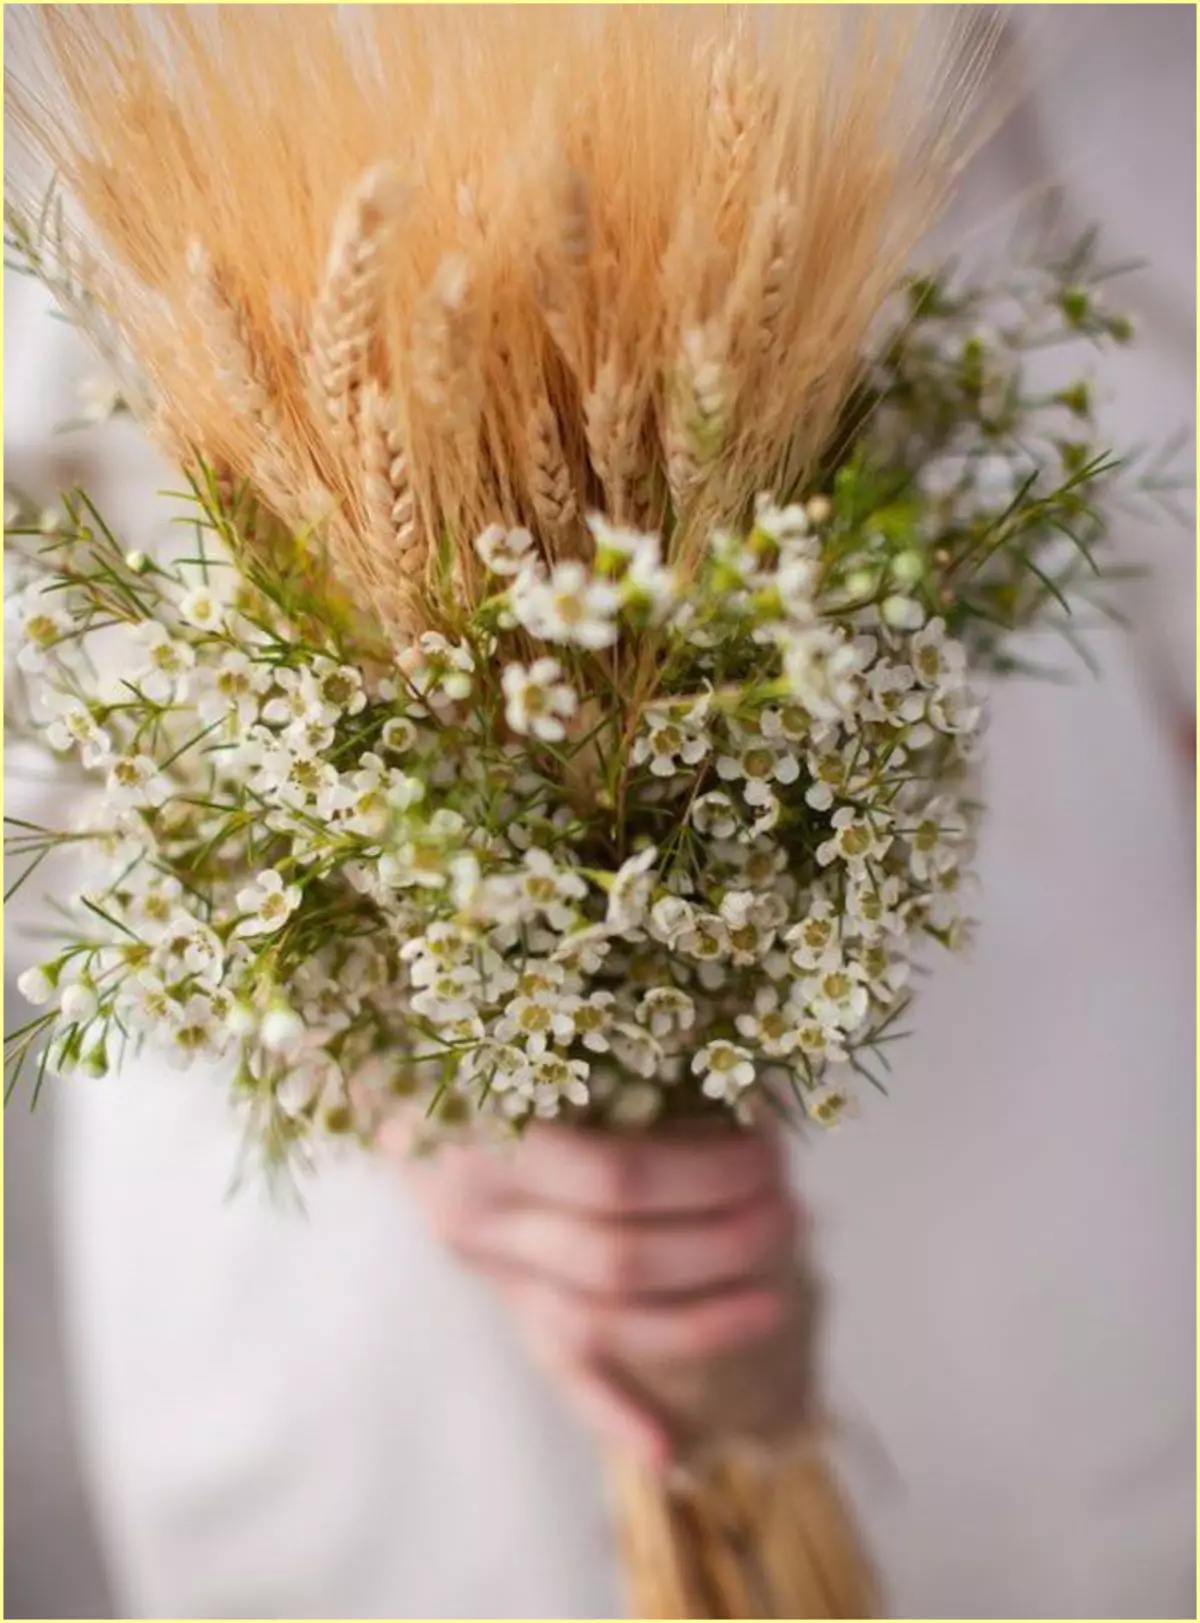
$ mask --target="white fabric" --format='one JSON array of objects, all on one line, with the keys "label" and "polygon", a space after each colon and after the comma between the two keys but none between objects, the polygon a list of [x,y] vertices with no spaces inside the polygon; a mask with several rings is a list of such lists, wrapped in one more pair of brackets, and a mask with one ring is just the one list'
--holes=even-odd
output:
[{"label": "white fabric", "polygon": [[[1194,1594],[1194,1219],[1192,805],[1175,726],[1193,707],[1194,563],[1188,538],[1145,523],[1122,535],[1158,567],[1138,635],[1101,640],[1102,681],[1004,687],[994,702],[978,948],[971,962],[939,963],[897,1061],[891,1101],[869,1102],[859,1122],[796,1150],[796,1180],[814,1214],[816,1247],[832,1284],[827,1362],[833,1403],[847,1423],[842,1455],[898,1617],[1144,1617],[1189,1615]],[[589,1448],[519,1357],[491,1303],[433,1247],[387,1169],[344,1158],[303,1186],[304,1217],[252,1189],[223,1200],[238,1155],[218,1076],[184,1077],[141,1062],[116,1081],[63,1088],[59,1196],[66,1299],[89,1473],[125,1616],[614,1616],[620,1606],[598,1474]],[[1111,370],[1114,430],[1154,440],[1194,416],[1193,65],[1189,9],[1113,7],[1058,12],[1051,45],[1068,59],[1014,138],[989,169],[996,197],[1012,196],[1038,140],[1071,189],[1076,213],[1108,224],[1115,256],[1147,254],[1145,357]],[[67,351],[9,312],[7,447],[36,472],[52,418],[66,416]]]}]

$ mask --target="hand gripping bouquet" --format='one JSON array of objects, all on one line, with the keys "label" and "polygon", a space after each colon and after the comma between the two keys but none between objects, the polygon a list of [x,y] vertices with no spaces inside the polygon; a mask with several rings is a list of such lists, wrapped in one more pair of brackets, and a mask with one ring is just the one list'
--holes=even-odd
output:
[{"label": "hand gripping bouquet", "polygon": [[[960,941],[977,809],[978,669],[1015,663],[1005,638],[1105,579],[1095,555],[1113,465],[1089,446],[1087,386],[1033,391],[1022,355],[1056,336],[1127,337],[1094,289],[1090,240],[977,285],[908,269],[955,176],[987,31],[856,9],[523,9],[122,8],[51,8],[16,30],[12,128],[58,178],[47,201],[11,212],[10,247],[48,281],[121,378],[128,404],[178,466],[189,539],[169,556],[128,553],[81,492],[51,535],[18,521],[24,671],[44,736],[97,786],[69,829],[17,826],[9,849],[36,862],[60,846],[89,851],[88,888],[60,908],[60,940],[23,987],[45,1010],[12,1041],[13,1065],[100,1074],[145,1040],[175,1059],[227,1055],[236,1099],[273,1157],[326,1133],[370,1140],[390,1110],[417,1110],[423,1144],[466,1131],[503,1142],[544,1117],[607,1132],[737,1132],[770,1111],[821,1128],[879,1078],[927,945]],[[666,1479],[613,1460],[634,1609],[651,1616],[867,1616],[880,1604],[851,1516],[822,1457],[812,1259],[798,1259],[780,1330],[746,1351],[704,1364],[620,1371],[673,1425],[681,1468]]]}]

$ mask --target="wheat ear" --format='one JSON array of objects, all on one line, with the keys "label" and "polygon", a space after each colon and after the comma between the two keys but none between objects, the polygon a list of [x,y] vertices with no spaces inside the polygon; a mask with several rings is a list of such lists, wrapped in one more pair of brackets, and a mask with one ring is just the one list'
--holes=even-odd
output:
[{"label": "wheat ear", "polygon": [[363,505],[372,542],[387,561],[411,563],[418,538],[415,507],[409,471],[399,429],[399,413],[395,402],[372,383],[362,391],[359,429]]},{"label": "wheat ear", "polygon": [[686,505],[720,450],[727,430],[732,399],[729,320],[724,312],[708,321],[691,325],[682,332],[675,372],[669,383],[663,440],[669,486],[677,509]]},{"label": "wheat ear", "polygon": [[639,406],[636,388],[630,381],[622,379],[620,364],[611,352],[600,368],[594,387],[586,393],[583,403],[585,432],[591,464],[604,489],[608,512],[618,521],[637,519],[645,494],[642,488],[645,476],[642,442],[643,416]]},{"label": "wheat ear", "polygon": [[528,419],[526,437],[529,486],[535,513],[541,526],[553,536],[562,534],[577,518],[578,508],[574,487],[564,453],[558,420],[548,397],[544,391],[539,393]]},{"label": "wheat ear", "polygon": [[335,222],[323,280],[312,312],[310,372],[316,398],[331,426],[340,430],[348,428],[353,420],[358,394],[367,376],[371,344],[378,326],[388,243],[399,217],[403,194],[397,175],[386,166],[376,166],[363,176],[342,205]]}]

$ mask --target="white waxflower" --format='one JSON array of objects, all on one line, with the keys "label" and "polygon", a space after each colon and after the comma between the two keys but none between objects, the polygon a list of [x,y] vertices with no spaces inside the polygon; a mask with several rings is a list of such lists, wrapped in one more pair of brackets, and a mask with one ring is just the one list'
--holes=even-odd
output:
[{"label": "white waxflower", "polygon": [[367,697],[361,672],[350,666],[341,665],[330,659],[318,658],[310,670],[302,673],[302,687],[306,695],[311,695],[314,708],[320,707],[325,720],[333,722],[344,716],[354,716],[360,713],[366,705]]},{"label": "white waxflower", "polygon": [[570,1006],[576,1037],[590,1052],[603,1053],[610,1049],[609,1033],[612,1022],[615,997],[613,993],[604,990],[592,991],[586,999],[575,998]]},{"label": "white waxflower", "polygon": [[792,1053],[799,1043],[798,1012],[785,1003],[777,989],[769,985],[758,988],[754,998],[753,1011],[738,1015],[734,1021],[740,1036],[758,1046],[767,1057],[781,1059]]},{"label": "white waxflower", "polygon": [[830,722],[846,718],[853,710],[858,700],[858,680],[862,662],[861,655],[837,629],[821,625],[789,634],[784,644],[784,669],[786,678],[797,701],[817,720]]},{"label": "white waxflower", "polygon": [[616,615],[620,605],[620,593],[611,583],[599,581],[579,562],[564,562],[556,565],[548,577],[529,572],[518,577],[511,594],[512,611],[519,624],[532,635],[546,641],[572,643],[583,648],[596,649],[611,646],[617,639]]},{"label": "white waxflower", "polygon": [[869,998],[857,964],[845,964],[838,968],[824,971],[803,982],[803,992],[808,1009],[821,1024],[835,1030],[851,1032],[857,1029],[868,1012]]},{"label": "white waxflower", "polygon": [[207,585],[201,585],[186,592],[179,602],[179,614],[188,624],[199,630],[215,632],[222,630],[224,620],[224,605],[214,590]]},{"label": "white waxflower", "polygon": [[890,1004],[908,982],[911,973],[909,964],[888,951],[885,945],[880,942],[861,946],[857,951],[857,960],[867,980],[867,985],[871,996],[884,1005]]},{"label": "white waxflower", "polygon": [[635,764],[648,763],[650,772],[655,776],[669,777],[684,767],[696,766],[709,753],[710,743],[707,735],[702,729],[704,705],[702,700],[691,712],[680,715],[661,710],[647,710],[641,729],[634,743],[632,757]]},{"label": "white waxflower", "polygon": [[962,645],[946,635],[944,622],[939,618],[933,620],[913,637],[909,646],[911,665],[918,681],[925,687],[947,692],[963,683],[966,677],[966,654]]},{"label": "white waxflower", "polygon": [[428,632],[421,635],[410,655],[405,657],[409,685],[418,697],[437,707],[466,700],[472,691],[475,662],[469,646],[454,643],[439,633]]},{"label": "white waxflower", "polygon": [[672,987],[655,987],[648,991],[641,1000],[639,1014],[653,1036],[660,1040],[691,1030],[695,1022],[696,1010],[693,1000],[687,993]]},{"label": "white waxflower", "polygon": [[879,830],[868,817],[860,815],[852,807],[844,806],[835,811],[831,820],[834,833],[817,847],[817,861],[823,867],[839,860],[845,863],[852,869],[860,869],[868,863],[885,855],[892,842],[892,835]]},{"label": "white waxflower", "polygon": [[841,1044],[839,1032],[814,1017],[804,1017],[799,1020],[796,1029],[798,1051],[815,1065],[844,1063],[848,1055]]},{"label": "white waxflower", "polygon": [[383,726],[380,737],[381,747],[391,753],[402,754],[411,749],[417,740],[417,728],[406,716],[392,716]]},{"label": "white waxflower", "polygon": [[248,728],[257,717],[262,698],[271,685],[270,667],[252,660],[240,649],[224,649],[218,666],[203,672],[204,684],[198,703],[200,718],[209,723],[230,712],[241,728]]},{"label": "white waxflower", "polygon": [[501,525],[491,525],[476,538],[474,545],[478,556],[492,573],[501,576],[515,576],[531,562],[533,539],[528,529],[505,530]]},{"label": "white waxflower", "polygon": [[70,616],[49,606],[53,600],[41,592],[28,594],[21,611],[20,640],[17,663],[22,671],[32,674],[45,670],[50,660],[61,653],[61,644],[74,628]]},{"label": "white waxflower", "polygon": [[763,738],[774,745],[780,745],[783,741],[796,742],[806,739],[812,731],[812,718],[801,705],[794,703],[785,703],[778,706],[765,707],[758,719],[759,730]]},{"label": "white waxflower", "polygon": [[542,1054],[550,1044],[568,1045],[575,1033],[575,1018],[568,1001],[553,993],[537,996],[518,996],[510,1001],[503,1016],[496,1024],[495,1035],[503,1043],[522,1042],[530,1056]]},{"label": "white waxflower", "polygon": [[278,870],[270,869],[262,872],[248,885],[237,892],[236,902],[239,912],[246,916],[239,920],[236,931],[240,935],[257,935],[273,933],[282,927],[301,902],[302,894],[298,886],[286,884]]},{"label": "white waxflower", "polygon": [[559,742],[567,736],[565,722],[577,710],[577,698],[572,688],[564,681],[562,667],[552,657],[535,660],[530,668],[514,661],[505,667],[502,678],[507,725],[515,732],[549,742]]},{"label": "white waxflower", "polygon": [[697,915],[694,926],[678,939],[677,948],[680,952],[702,963],[716,963],[728,954],[728,934],[724,921],[716,914]]},{"label": "white waxflower", "polygon": [[228,1033],[220,1021],[209,997],[199,994],[189,997],[183,1006],[174,1008],[166,1059],[174,1068],[185,1069],[198,1057],[219,1051],[228,1039]]},{"label": "white waxflower", "polygon": [[744,743],[737,755],[721,755],[716,762],[718,775],[726,782],[744,780],[744,795],[748,805],[766,808],[773,795],[772,784],[777,782],[786,786],[796,781],[801,767],[795,755],[788,751],[778,751],[762,740],[752,738]]},{"label": "white waxflower", "polygon": [[292,722],[279,736],[279,746],[297,757],[311,760],[323,755],[332,745],[336,736],[334,724],[314,714]]},{"label": "white waxflower", "polygon": [[695,918],[695,909],[686,899],[673,895],[668,895],[659,898],[651,908],[647,924],[648,931],[654,939],[673,948],[681,936],[693,927]]},{"label": "white waxflower", "polygon": [[147,755],[117,757],[111,762],[106,782],[107,798],[112,805],[120,807],[154,806],[171,792],[171,785],[160,773],[156,762]]},{"label": "white waxflower", "polygon": [[793,925],[786,933],[785,939],[792,948],[792,962],[799,968],[810,971],[837,967],[841,961],[841,918],[827,899],[819,898],[812,902],[805,918]]},{"label": "white waxflower", "polygon": [[549,1118],[559,1113],[563,1100],[581,1107],[589,1102],[588,1080],[590,1067],[586,1061],[564,1058],[558,1054],[546,1053],[533,1057],[530,1068],[535,1112],[539,1117]]},{"label": "white waxflower", "polygon": [[520,877],[522,893],[527,904],[542,915],[553,930],[566,931],[574,922],[578,912],[571,904],[587,894],[587,883],[573,872],[559,868],[547,852],[534,848],[526,853]]},{"label": "white waxflower", "polygon": [[953,803],[941,797],[931,801],[915,827],[905,827],[904,834],[909,850],[909,868],[914,878],[925,884],[958,864],[967,829]]},{"label": "white waxflower", "polygon": [[777,543],[803,543],[809,536],[811,514],[799,503],[780,507],[769,493],[761,492],[755,499],[755,527]]},{"label": "white waxflower", "polygon": [[745,1048],[723,1040],[717,1040],[706,1045],[694,1056],[691,1065],[692,1072],[702,1078],[701,1090],[706,1097],[732,1104],[755,1080],[753,1057]]},{"label": "white waxflower", "polygon": [[617,1022],[612,1028],[612,1050],[615,1058],[625,1070],[648,1080],[660,1074],[665,1055],[660,1044],[652,1032],[627,1022]]},{"label": "white waxflower", "polygon": [[647,847],[636,855],[626,860],[613,877],[608,894],[606,922],[609,929],[619,932],[627,932],[642,926],[649,908],[654,886],[654,877],[650,871],[656,862],[658,853],[655,847]]},{"label": "white waxflower", "polygon": [[157,621],[139,623],[132,635],[143,646],[145,662],[136,669],[131,679],[134,686],[150,701],[157,704],[173,704],[187,696],[188,676],[195,663],[195,653],[187,643],[172,637],[167,628]]},{"label": "white waxflower", "polygon": [[718,840],[729,839],[737,833],[740,825],[732,799],[722,791],[710,791],[696,799],[691,808],[690,817],[698,832]]},{"label": "white waxflower", "polygon": [[153,961],[166,980],[176,980],[187,974],[217,981],[221,978],[224,955],[220,939],[211,928],[184,912],[179,912],[169,926],[163,930],[153,947]]},{"label": "white waxflower", "polygon": [[413,1011],[439,1025],[471,1019],[477,1012],[477,1001],[480,991],[480,975],[473,966],[464,964],[436,970],[425,986],[411,998]]},{"label": "white waxflower", "polygon": [[45,703],[53,718],[45,728],[46,741],[55,751],[64,752],[74,747],[79,749],[84,768],[92,769],[107,762],[113,751],[112,737],[96,720],[87,704],[72,696],[49,690],[44,695]]},{"label": "white waxflower", "polygon": [[850,1106],[850,1097],[844,1090],[833,1085],[826,1085],[804,1093],[803,1098],[804,1107],[811,1119],[826,1127],[833,1127]]}]

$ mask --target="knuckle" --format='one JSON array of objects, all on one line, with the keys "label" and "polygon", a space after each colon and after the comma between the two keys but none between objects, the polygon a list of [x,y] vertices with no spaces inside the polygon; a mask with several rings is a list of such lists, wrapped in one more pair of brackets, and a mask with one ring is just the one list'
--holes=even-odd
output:
[{"label": "knuckle", "polygon": [[599,1146],[593,1172],[593,1190],[598,1205],[607,1210],[618,1212],[626,1209],[634,1203],[642,1184],[640,1155],[633,1145]]}]

